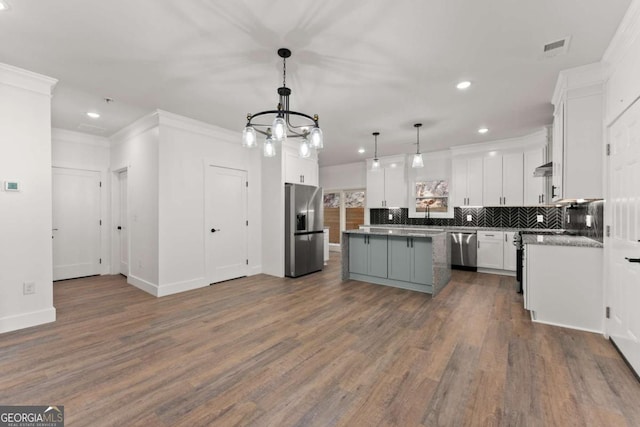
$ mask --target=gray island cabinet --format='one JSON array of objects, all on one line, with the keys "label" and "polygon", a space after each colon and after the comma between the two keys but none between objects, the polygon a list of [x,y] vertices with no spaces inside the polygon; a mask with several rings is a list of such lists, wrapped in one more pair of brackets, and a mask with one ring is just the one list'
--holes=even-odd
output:
[{"label": "gray island cabinet", "polygon": [[449,281],[451,276],[449,243],[445,232],[424,232],[418,233],[401,230],[393,230],[371,228],[367,229],[343,231],[342,248],[342,280],[355,280],[407,289],[436,295]]}]

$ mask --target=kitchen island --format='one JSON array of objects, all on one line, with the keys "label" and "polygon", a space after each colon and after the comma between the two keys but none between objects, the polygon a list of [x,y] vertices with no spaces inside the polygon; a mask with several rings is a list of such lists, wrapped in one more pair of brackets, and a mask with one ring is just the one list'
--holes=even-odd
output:
[{"label": "kitchen island", "polygon": [[355,280],[407,289],[437,295],[451,279],[450,258],[451,254],[450,243],[446,232],[439,230],[412,230],[367,227],[343,232],[341,247],[342,251],[342,280]]}]

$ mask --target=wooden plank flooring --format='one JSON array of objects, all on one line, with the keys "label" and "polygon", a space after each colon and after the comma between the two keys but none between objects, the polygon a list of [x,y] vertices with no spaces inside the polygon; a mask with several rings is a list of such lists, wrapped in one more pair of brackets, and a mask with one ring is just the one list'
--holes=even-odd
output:
[{"label": "wooden plank flooring", "polygon": [[455,271],[450,285],[436,297],[399,289],[339,279],[339,259],[334,254],[327,270],[300,279],[282,279],[261,275],[217,284],[204,289],[157,299],[127,284],[122,276],[104,276],[55,283],[54,298],[58,319],[56,323],[0,335],[0,404],[64,404],[68,426],[224,426],[239,425],[278,426],[640,426],[640,386],[611,344],[599,335],[531,323],[511,277]]}]

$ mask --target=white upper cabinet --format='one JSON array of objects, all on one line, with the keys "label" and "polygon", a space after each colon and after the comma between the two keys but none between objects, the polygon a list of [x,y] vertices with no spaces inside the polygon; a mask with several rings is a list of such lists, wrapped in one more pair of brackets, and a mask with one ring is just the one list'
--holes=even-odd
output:
[{"label": "white upper cabinet", "polygon": [[527,151],[524,154],[524,206],[532,206],[546,204],[547,202],[545,192],[545,177],[535,177],[533,174],[534,170],[545,163],[545,155],[546,147],[541,147],[539,148]]},{"label": "white upper cabinet", "polygon": [[483,162],[483,198],[484,206],[521,206],[523,203],[523,153],[513,153],[515,154],[495,155],[484,157]]},{"label": "white upper cabinet", "polygon": [[318,164],[316,159],[310,158],[300,158],[297,153],[285,152],[285,182],[290,183],[303,184],[307,185],[318,186],[319,181],[318,176]]},{"label": "white upper cabinet", "polygon": [[452,164],[453,202],[454,206],[481,206],[483,202],[482,198],[483,194],[483,160],[480,156],[475,158],[454,158]]},{"label": "white upper cabinet", "polygon": [[371,167],[371,160],[367,161],[367,189],[366,196],[368,208],[377,208],[408,207],[407,200],[407,183],[404,156],[396,156],[380,159],[380,169],[372,172]]},{"label": "white upper cabinet", "polygon": [[553,131],[553,177],[552,200],[571,199],[601,199],[603,195],[603,157],[604,153],[603,136],[603,90],[601,65],[597,64],[563,71],[560,75],[553,100],[555,107]]}]

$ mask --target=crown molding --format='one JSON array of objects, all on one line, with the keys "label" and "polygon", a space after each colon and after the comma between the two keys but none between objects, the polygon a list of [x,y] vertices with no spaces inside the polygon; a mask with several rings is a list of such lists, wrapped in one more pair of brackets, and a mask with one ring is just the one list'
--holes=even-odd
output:
[{"label": "crown molding", "polygon": [[221,142],[225,142],[233,144],[237,141],[240,143],[240,132],[236,132],[190,118],[173,113],[161,110],[157,110],[158,119],[160,126],[166,126],[194,133],[213,138]]},{"label": "crown molding", "polygon": [[45,95],[50,97],[53,89],[59,80],[47,76],[2,63],[0,63],[0,83]]},{"label": "crown molding", "polygon": [[571,90],[579,89],[604,83],[605,77],[605,68],[601,62],[598,62],[560,71],[551,101],[553,105],[557,105],[566,91]]},{"label": "crown molding", "polygon": [[159,126],[159,111],[153,111],[153,112],[139,119],[115,133],[109,139],[112,145],[118,145],[151,129]]},{"label": "crown molding", "polygon": [[633,0],[615,33],[601,60],[609,66],[619,63],[622,58],[628,53],[635,40],[640,36],[640,0]]},{"label": "crown molding", "polygon": [[111,146],[108,138],[64,129],[58,128],[52,128],[52,140],[57,140],[74,143],[88,145],[103,148],[108,148]]},{"label": "crown molding", "polygon": [[490,141],[482,143],[477,143],[452,147],[450,149],[453,156],[459,156],[463,155],[485,153],[489,151],[511,151],[526,148],[531,148],[543,146],[547,143],[548,133],[548,127],[546,126],[535,132],[519,137]]}]

